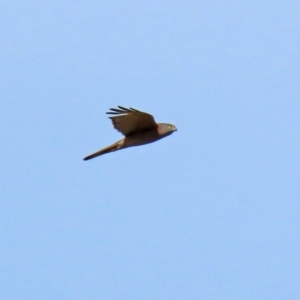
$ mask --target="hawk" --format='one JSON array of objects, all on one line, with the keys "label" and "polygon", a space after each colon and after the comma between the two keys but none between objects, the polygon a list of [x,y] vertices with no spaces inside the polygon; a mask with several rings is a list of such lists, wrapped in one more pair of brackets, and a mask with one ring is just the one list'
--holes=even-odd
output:
[{"label": "hawk", "polygon": [[110,111],[106,113],[114,116],[109,117],[112,121],[113,127],[125,136],[124,138],[109,146],[89,155],[84,158],[84,160],[88,160],[104,154],[134,146],[138,146],[154,142],[167,136],[178,130],[175,125],[164,123],[156,123],[152,115],[138,110],[133,108],[125,108],[119,105],[118,108],[110,108]]}]

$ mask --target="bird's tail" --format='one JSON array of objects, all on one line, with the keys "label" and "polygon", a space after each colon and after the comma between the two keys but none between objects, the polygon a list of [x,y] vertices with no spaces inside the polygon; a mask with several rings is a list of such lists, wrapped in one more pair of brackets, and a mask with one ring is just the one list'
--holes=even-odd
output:
[{"label": "bird's tail", "polygon": [[107,147],[97,151],[97,152],[91,154],[85,157],[83,160],[88,160],[104,154],[112,152],[118,150],[122,147],[124,139],[121,140]]}]

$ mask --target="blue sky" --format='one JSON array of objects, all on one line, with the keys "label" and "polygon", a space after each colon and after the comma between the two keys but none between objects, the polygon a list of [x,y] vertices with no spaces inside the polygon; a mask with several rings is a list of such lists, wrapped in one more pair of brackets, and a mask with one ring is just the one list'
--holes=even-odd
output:
[{"label": "blue sky", "polygon": [[[229,299],[299,299],[300,295],[300,184],[300,123],[300,54],[300,5],[297,1],[18,1],[0,1],[1,70],[1,84],[0,136],[1,140],[0,281],[0,299],[175,299]],[[115,131],[105,113],[110,108],[118,105],[129,106],[154,114],[156,121],[174,123],[179,131],[156,143],[124,150],[85,162],[83,157],[120,139],[121,135]]]}]

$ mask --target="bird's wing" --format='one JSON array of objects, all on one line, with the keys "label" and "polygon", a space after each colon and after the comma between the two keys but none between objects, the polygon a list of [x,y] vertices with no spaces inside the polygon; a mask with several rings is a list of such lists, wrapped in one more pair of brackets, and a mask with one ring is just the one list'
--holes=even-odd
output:
[{"label": "bird's wing", "polygon": [[125,136],[135,133],[140,131],[154,129],[158,127],[152,115],[148,114],[149,113],[142,112],[132,108],[125,108],[118,105],[118,109],[113,108],[109,109],[112,110],[106,114],[111,114],[116,116],[109,117],[112,121],[114,128],[120,132]]}]

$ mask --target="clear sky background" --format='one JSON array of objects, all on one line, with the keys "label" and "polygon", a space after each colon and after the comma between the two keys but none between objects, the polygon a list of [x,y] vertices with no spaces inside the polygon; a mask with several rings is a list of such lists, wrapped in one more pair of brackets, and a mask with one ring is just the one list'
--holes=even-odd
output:
[{"label": "clear sky background", "polygon": [[[299,1],[76,1],[9,1],[0,2],[0,77],[1,200],[0,217],[0,300],[23,299],[64,299],[197,300],[300,299],[300,5]],[[117,105],[128,106],[153,114],[157,121],[174,123],[179,131],[164,139],[146,146],[131,148],[84,162],[83,157],[120,139],[122,135],[115,131],[104,112]]]}]

